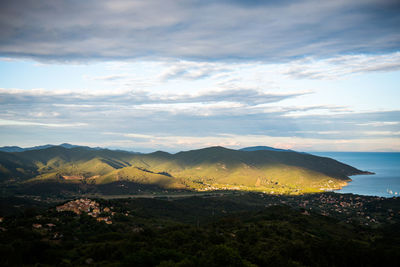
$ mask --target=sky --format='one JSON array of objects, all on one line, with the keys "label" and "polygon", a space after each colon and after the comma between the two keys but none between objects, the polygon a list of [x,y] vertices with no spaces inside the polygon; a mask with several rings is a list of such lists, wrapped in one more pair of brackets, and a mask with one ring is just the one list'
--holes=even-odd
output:
[{"label": "sky", "polygon": [[230,0],[176,0],[116,1],[2,0],[0,4],[0,146],[16,145],[26,147],[38,145],[67,143],[123,149],[141,152],[161,150],[173,152],[217,145],[235,149],[250,146],[263,145],[302,151],[400,151],[400,15],[400,2],[396,0],[317,1],[313,0],[290,1]]}]

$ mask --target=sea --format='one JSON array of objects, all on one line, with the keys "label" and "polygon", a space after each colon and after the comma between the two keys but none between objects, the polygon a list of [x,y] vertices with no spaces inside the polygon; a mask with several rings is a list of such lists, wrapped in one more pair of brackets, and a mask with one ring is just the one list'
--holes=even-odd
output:
[{"label": "sea", "polygon": [[390,198],[391,197],[400,197],[400,153],[378,152],[312,152],[311,154],[319,156],[329,157],[364,171],[374,172],[376,175],[359,175],[351,176],[352,181],[348,183],[348,185],[339,190],[334,191],[340,193],[351,193],[361,195],[377,196]]}]

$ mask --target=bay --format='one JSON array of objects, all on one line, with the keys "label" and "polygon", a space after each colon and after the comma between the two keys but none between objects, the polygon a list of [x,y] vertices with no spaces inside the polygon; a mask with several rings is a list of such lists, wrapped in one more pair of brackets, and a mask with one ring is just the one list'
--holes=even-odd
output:
[{"label": "bay", "polygon": [[312,154],[319,156],[329,157],[364,171],[374,172],[376,175],[361,175],[351,176],[352,181],[346,186],[335,192],[342,193],[351,193],[360,195],[364,195],[386,197],[395,197],[400,196],[400,153],[378,152],[313,152]]}]

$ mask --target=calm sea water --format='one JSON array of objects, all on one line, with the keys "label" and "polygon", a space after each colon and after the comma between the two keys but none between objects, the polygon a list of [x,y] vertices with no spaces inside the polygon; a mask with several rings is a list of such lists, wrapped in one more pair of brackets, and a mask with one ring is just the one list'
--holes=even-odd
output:
[{"label": "calm sea water", "polygon": [[314,152],[313,155],[329,157],[357,168],[361,170],[374,172],[376,175],[361,175],[351,176],[352,181],[347,186],[335,192],[342,193],[352,193],[362,195],[366,195],[386,197],[392,197],[396,196],[400,197],[400,153],[385,153],[353,152]]}]

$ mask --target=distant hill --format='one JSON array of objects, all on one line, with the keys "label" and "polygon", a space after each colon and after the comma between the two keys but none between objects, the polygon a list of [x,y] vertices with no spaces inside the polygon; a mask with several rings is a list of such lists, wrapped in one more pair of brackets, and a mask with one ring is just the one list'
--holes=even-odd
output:
[{"label": "distant hill", "polygon": [[86,146],[82,146],[74,145],[66,143],[62,143],[64,144],[57,145],[47,144],[48,145],[36,146],[32,147],[22,148],[18,146],[8,146],[0,147],[0,151],[7,152],[20,152],[33,150],[37,150],[46,149],[48,148],[60,146],[61,147],[67,148],[67,149],[80,147],[81,148],[91,149],[98,150],[103,148],[97,147],[93,148]]},{"label": "distant hill", "polygon": [[170,154],[162,151],[146,154],[137,154],[125,151],[116,151],[105,149],[94,149],[76,146],[69,147],[65,145],[53,146],[43,149],[27,150],[20,152],[0,152],[0,182],[15,181],[26,181],[30,182],[51,181],[66,183],[81,183],[104,184],[119,181],[127,181],[144,184],[155,185],[165,188],[185,189],[202,191],[219,189],[259,191],[274,193],[291,193],[316,192],[338,188],[346,184],[349,175],[362,174],[360,170],[332,159],[289,151],[264,150],[246,151],[229,149],[222,147],[213,147]]},{"label": "distant hill", "polygon": [[78,147],[80,146],[73,145],[66,143],[62,143],[64,144],[57,145],[53,145],[49,144],[40,146],[36,146],[32,147],[22,148],[18,146],[8,146],[0,147],[0,151],[7,152],[20,152],[33,150],[37,150],[46,149],[51,147],[60,146],[65,148],[69,148]]},{"label": "distant hill", "polygon": [[255,146],[251,147],[246,147],[238,150],[243,151],[255,151],[264,150],[273,151],[290,152],[295,152],[292,150],[288,150],[276,148],[271,147],[267,146]]},{"label": "distant hill", "polygon": [[25,151],[25,149],[17,146],[3,146],[5,147],[0,147],[0,151],[5,152],[20,152]]}]

